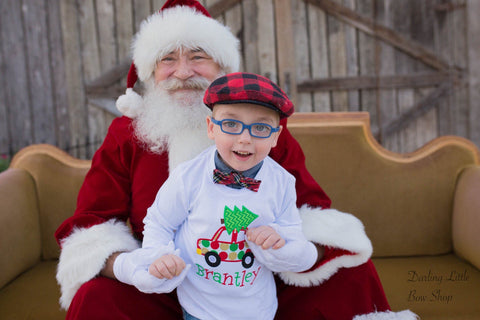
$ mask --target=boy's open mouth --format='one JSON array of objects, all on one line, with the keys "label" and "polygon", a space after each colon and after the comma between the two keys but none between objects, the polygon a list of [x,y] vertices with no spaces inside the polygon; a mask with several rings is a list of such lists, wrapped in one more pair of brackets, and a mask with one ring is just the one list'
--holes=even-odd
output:
[{"label": "boy's open mouth", "polygon": [[251,155],[251,153],[250,152],[234,151],[235,154],[241,157],[247,157]]}]

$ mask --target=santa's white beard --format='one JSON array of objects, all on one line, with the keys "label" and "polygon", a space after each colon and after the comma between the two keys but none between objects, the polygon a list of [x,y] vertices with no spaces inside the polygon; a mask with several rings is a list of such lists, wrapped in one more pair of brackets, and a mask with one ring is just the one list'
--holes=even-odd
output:
[{"label": "santa's white beard", "polygon": [[138,139],[152,152],[156,153],[169,152],[169,171],[173,170],[179,163],[192,159],[207,147],[214,143],[207,136],[206,117],[212,113],[203,103],[203,97],[205,89],[201,90],[193,90],[178,92],[171,94],[165,89],[165,85],[158,87],[151,82],[146,84],[146,91],[144,95],[144,108],[141,113],[134,121],[135,132]]}]

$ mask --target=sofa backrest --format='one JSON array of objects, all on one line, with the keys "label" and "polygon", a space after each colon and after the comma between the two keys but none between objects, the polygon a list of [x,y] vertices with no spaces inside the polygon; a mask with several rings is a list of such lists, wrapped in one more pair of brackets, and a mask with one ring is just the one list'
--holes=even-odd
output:
[{"label": "sofa backrest", "polygon": [[28,172],[33,178],[37,191],[39,219],[41,234],[41,251],[43,260],[56,259],[59,255],[59,248],[54,237],[54,233],[60,224],[74,213],[78,191],[90,166],[90,161],[76,159],[59,149],[50,145],[41,144],[27,147],[18,152],[12,160],[10,168],[22,169]]},{"label": "sofa backrest", "polygon": [[362,221],[373,244],[374,256],[403,256],[440,254],[452,251],[452,231],[451,227],[453,198],[457,177],[462,169],[479,161],[478,149],[471,142],[459,137],[444,137],[436,139],[414,153],[408,154],[395,154],[384,149],[375,141],[370,131],[368,113],[325,113],[299,114],[289,120],[289,129],[301,145],[306,157],[307,168],[332,199],[332,207],[344,212],[352,213]]}]

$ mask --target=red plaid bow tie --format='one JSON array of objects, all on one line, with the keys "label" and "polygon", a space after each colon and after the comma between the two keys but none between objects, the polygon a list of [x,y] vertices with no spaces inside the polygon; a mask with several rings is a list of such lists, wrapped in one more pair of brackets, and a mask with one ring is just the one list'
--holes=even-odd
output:
[{"label": "red plaid bow tie", "polygon": [[237,172],[233,171],[229,174],[221,171],[216,168],[213,173],[213,180],[215,183],[227,185],[236,185],[242,188],[246,188],[255,192],[257,192],[261,182],[260,180],[256,180],[252,178],[245,177],[241,174]]}]

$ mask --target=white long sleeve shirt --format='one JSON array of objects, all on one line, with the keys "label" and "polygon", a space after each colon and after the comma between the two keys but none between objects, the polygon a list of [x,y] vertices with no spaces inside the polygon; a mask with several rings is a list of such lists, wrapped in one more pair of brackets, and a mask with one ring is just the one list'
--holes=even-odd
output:
[{"label": "white long sleeve shirt", "polygon": [[[301,222],[296,205],[295,178],[268,156],[254,179],[262,180],[258,193],[245,189],[234,189],[213,182],[212,175],[215,168],[214,160],[215,148],[211,147],[192,160],[178,166],[160,189],[152,206],[148,209],[145,224],[143,248],[156,248],[167,245],[173,238],[176,247],[181,250],[180,255],[191,268],[187,276],[177,289],[177,295],[182,306],[191,314],[201,319],[273,319],[277,308],[276,289],[272,272],[289,271],[299,272],[310,268],[317,258],[315,246],[306,240],[301,229]],[[285,247],[275,250],[271,249],[263,250],[245,240],[245,232],[248,227],[256,227],[270,224],[286,241]],[[252,250],[260,254],[254,256]]]}]

